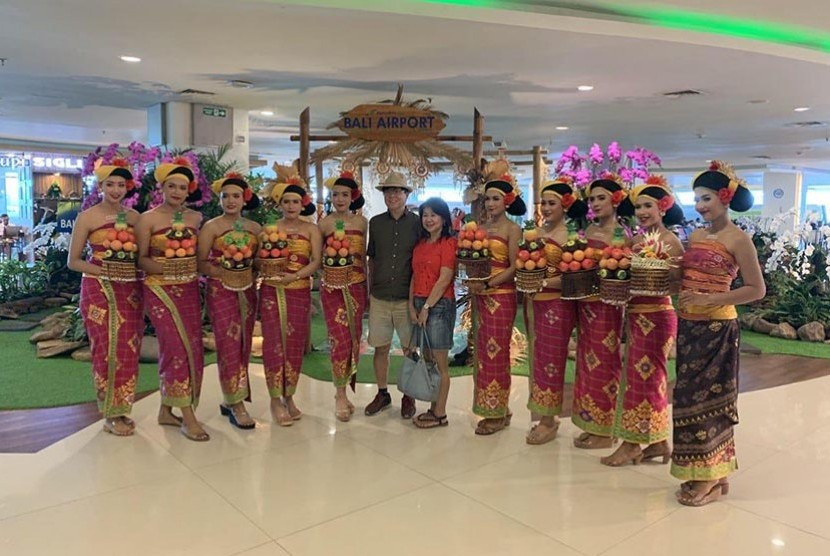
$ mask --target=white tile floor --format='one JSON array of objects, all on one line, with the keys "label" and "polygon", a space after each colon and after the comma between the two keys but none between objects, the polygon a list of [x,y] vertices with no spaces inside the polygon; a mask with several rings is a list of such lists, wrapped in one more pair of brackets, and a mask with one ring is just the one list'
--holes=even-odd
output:
[{"label": "white tile floor", "polygon": [[296,401],[306,416],[290,429],[270,424],[261,367],[256,366],[254,415],[261,424],[255,431],[234,430],[216,411],[220,399],[214,366],[206,369],[206,386],[199,414],[213,438],[205,444],[190,443],[174,429],[155,425],[158,395],[141,400],[134,409],[139,434],[126,439],[105,435],[98,423],[34,455],[0,455],[0,554],[157,555],[168,554],[272,556],[341,555],[575,555],[817,555],[830,554],[830,523],[826,508],[830,487],[830,377],[741,396],[737,438],[741,470],[734,476],[729,497],[700,510],[678,506],[674,499],[675,482],[668,474],[668,466],[654,465],[609,469],[597,462],[607,451],[583,452],[570,445],[576,429],[566,420],[556,441],[538,448],[525,445],[527,380],[516,378],[510,402],[515,415],[511,428],[492,437],[476,437],[470,406],[472,386],[470,377],[454,379],[450,399],[450,427],[422,432],[399,418],[398,407],[370,419],[360,411],[374,394],[374,387],[360,385],[355,401],[359,410],[352,423],[338,423],[333,417],[333,389],[329,384],[303,378]]}]

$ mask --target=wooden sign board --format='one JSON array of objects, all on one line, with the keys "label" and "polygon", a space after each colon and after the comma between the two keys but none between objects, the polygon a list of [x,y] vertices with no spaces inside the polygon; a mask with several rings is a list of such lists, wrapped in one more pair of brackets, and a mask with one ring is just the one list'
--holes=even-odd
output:
[{"label": "wooden sign board", "polygon": [[435,138],[445,126],[443,119],[428,111],[415,108],[395,105],[377,104],[366,104],[357,106],[344,115],[337,123],[338,128],[350,137],[373,141],[382,141],[403,143],[420,141]]}]

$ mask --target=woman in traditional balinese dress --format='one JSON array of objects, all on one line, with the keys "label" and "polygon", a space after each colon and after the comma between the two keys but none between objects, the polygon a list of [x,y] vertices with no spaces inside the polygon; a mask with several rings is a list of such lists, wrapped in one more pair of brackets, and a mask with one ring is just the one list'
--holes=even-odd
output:
[{"label": "woman in traditional balinese dress", "polygon": [[574,191],[571,178],[563,176],[544,184],[541,193],[540,210],[545,223],[536,231],[545,242],[544,253],[548,270],[542,291],[533,296],[531,310],[526,312],[532,367],[528,410],[542,418],[531,430],[525,439],[528,444],[539,445],[554,440],[559,426],[559,416],[562,410],[568,347],[572,332],[577,323],[577,301],[561,299],[561,273],[557,267],[562,255],[562,247],[568,239],[568,231],[565,224],[566,216],[570,219],[583,218],[589,209]]},{"label": "woman in traditional balinese dress", "polygon": [[[643,460],[661,458],[665,464],[672,453],[667,440],[670,432],[669,422],[667,361],[677,332],[677,319],[670,296],[659,297],[635,296],[629,300],[626,316],[626,348],[612,436],[624,441],[612,455],[602,458],[601,463],[610,466],[620,466],[630,462],[636,464]],[[634,238],[634,251],[643,240],[643,233],[657,233],[671,258],[679,260],[683,252],[681,241],[666,227],[679,224],[683,219],[683,212],[675,202],[671,191],[662,175],[651,175],[645,184],[635,187],[621,204],[617,212],[623,216],[635,216],[642,233]]]},{"label": "woman in traditional balinese dress", "polygon": [[356,378],[362,332],[362,320],[366,305],[367,291],[364,267],[365,262],[367,219],[353,212],[362,208],[365,202],[358,184],[351,172],[344,172],[326,184],[331,190],[331,202],[334,210],[318,224],[323,241],[333,236],[338,222],[342,222],[348,242],[345,247],[353,254],[354,260],[350,275],[348,288],[337,288],[321,284],[320,294],[330,345],[330,357],[332,365],[332,379],[336,389],[335,400],[335,415],[338,420],[345,422],[349,421],[354,411],[354,407],[347,397],[347,385]]},{"label": "woman in traditional balinese dress", "polygon": [[[228,250],[226,239],[231,238],[235,243],[231,243],[235,256],[241,256],[245,248],[250,249],[250,257],[257,252],[257,238],[261,228],[256,222],[242,217],[242,210],[255,210],[261,202],[240,174],[230,173],[212,184],[213,192],[219,196],[223,214],[207,222],[199,233],[198,250],[200,271],[207,276],[206,303],[215,339],[220,383],[224,400],[220,407],[221,414],[227,416],[231,424],[241,429],[253,429],[256,424],[246,410],[244,401],[250,401],[250,384],[248,372],[257,304],[256,286],[252,282],[245,290],[230,289],[222,283],[220,266],[223,253]],[[240,251],[236,243],[242,243],[246,246]]]},{"label": "woman in traditional balinese dress", "polygon": [[[620,351],[622,327],[622,308],[600,302],[598,295],[578,301],[578,324],[579,330],[572,420],[575,425],[584,431],[574,441],[575,447],[583,449],[609,448],[613,445],[612,430],[622,362]],[[610,174],[590,183],[587,189],[588,203],[593,211],[596,221],[586,228],[586,238],[597,259],[600,251],[611,244],[615,230],[619,227],[616,210],[627,194],[622,182],[617,176]]]},{"label": "woman in traditional balinese dress", "polygon": [[280,426],[290,426],[303,415],[292,399],[295,393],[310,332],[311,278],[320,265],[322,240],[318,226],[299,217],[314,215],[316,208],[299,177],[294,177],[287,183],[276,183],[271,193],[272,198],[279,203],[284,217],[277,223],[278,231],[287,235],[289,254],[286,270],[275,277],[264,279],[260,290],[259,309],[263,333],[263,359],[267,384],[271,400],[271,411],[274,419]]},{"label": "woman in traditional balinese dress", "polygon": [[[158,417],[159,425],[176,426],[186,438],[195,441],[207,441],[210,437],[196,418],[195,413],[201,389],[204,364],[202,338],[201,305],[197,271],[191,275],[165,276],[164,271],[165,252],[168,248],[168,234],[174,225],[185,227],[187,236],[197,236],[202,217],[200,213],[186,208],[185,203],[198,200],[200,196],[194,173],[187,159],[179,158],[171,163],[162,163],[155,169],[154,176],[162,191],[164,203],[140,215],[136,228],[139,251],[139,266],[145,271],[144,290],[145,309],[155,329],[159,344],[159,369],[161,392],[161,405]],[[187,247],[179,247],[195,260],[195,247],[189,242]],[[178,417],[172,412],[173,408],[180,408],[182,416]]]},{"label": "woman in traditional balinese dress", "polygon": [[[144,323],[141,284],[139,280],[125,281],[110,280],[108,275],[102,272],[102,260],[113,242],[117,242],[117,250],[130,253],[135,251],[131,228],[136,224],[139,216],[136,211],[124,208],[121,204],[125,197],[136,190],[132,175],[125,160],[117,159],[110,164],[100,166],[95,172],[102,201],[79,215],[73,228],[68,259],[68,268],[83,273],[80,301],[81,314],[91,343],[93,375],[99,409],[104,417],[104,430],[118,436],[128,436],[134,434],[135,424],[129,417],[134,399],[141,342],[143,337]],[[87,242],[92,250],[88,260],[83,260],[83,252]]]},{"label": "woman in traditional balinese dress", "polygon": [[[729,220],[729,209],[741,212],[748,210],[753,204],[752,194],[731,168],[719,161],[713,161],[712,166],[694,179],[695,209],[710,227],[696,231],[691,235],[689,248],[683,258],[683,275],[678,312],[677,375],[673,403],[673,446],[671,474],[684,482],[677,494],[679,503],[691,506],[701,506],[717,500],[728,492],[728,476],[738,468],[732,428],[738,423],[737,405],[740,332],[735,305],[753,302],[764,297],[765,287],[755,248],[750,237]],[[733,290],[729,288],[739,272],[743,285]]]},{"label": "woman in traditional balinese dress", "polygon": [[488,220],[481,228],[486,232],[489,243],[492,271],[487,281],[469,282],[468,289],[473,294],[478,321],[473,324],[476,330],[475,339],[474,393],[473,412],[482,418],[474,432],[479,435],[490,435],[502,430],[509,425],[512,416],[508,404],[511,383],[510,362],[510,345],[513,327],[517,311],[517,300],[514,280],[515,268],[513,263],[517,256],[521,231],[518,225],[509,220],[505,214],[525,215],[527,206],[518,194],[513,177],[507,174],[485,184],[484,205]]}]

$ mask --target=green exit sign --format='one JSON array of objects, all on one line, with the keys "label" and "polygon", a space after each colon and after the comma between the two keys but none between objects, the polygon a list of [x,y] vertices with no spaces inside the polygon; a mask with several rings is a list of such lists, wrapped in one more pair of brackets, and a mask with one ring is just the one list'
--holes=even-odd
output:
[{"label": "green exit sign", "polygon": [[206,106],[202,108],[203,115],[207,116],[211,116],[215,117],[224,118],[227,116],[227,112],[225,108],[215,107]]}]

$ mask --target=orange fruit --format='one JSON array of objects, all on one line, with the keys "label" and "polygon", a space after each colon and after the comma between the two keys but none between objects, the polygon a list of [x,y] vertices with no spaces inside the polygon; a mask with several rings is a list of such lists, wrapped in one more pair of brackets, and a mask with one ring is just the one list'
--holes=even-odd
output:
[{"label": "orange fruit", "polygon": [[542,257],[542,253],[539,251],[534,251],[530,253],[530,259],[534,261],[538,261]]},{"label": "orange fruit", "polygon": [[122,250],[123,246],[122,242],[116,239],[111,242],[110,247],[113,251],[118,251]]},{"label": "orange fruit", "polygon": [[174,258],[176,255],[175,250],[169,248],[165,250],[165,254],[164,252],[166,258]]},{"label": "orange fruit", "polygon": [[175,250],[181,247],[180,242],[177,240],[169,240],[167,244],[168,247]]},{"label": "orange fruit", "polygon": [[183,248],[179,247],[181,248],[176,249],[175,252],[176,257],[183,257],[187,256],[187,250]]},{"label": "orange fruit", "polygon": [[524,261],[522,260],[517,258],[514,263],[516,268],[519,269],[523,269],[524,267]]},{"label": "orange fruit", "polygon": [[268,241],[272,242],[272,243],[277,241],[281,238],[279,233],[271,232],[273,233],[268,234]]},{"label": "orange fruit", "polygon": [[483,230],[478,230],[474,232],[474,239],[478,240],[480,241],[485,239],[486,237],[486,232]]},{"label": "orange fruit", "polygon": [[593,269],[596,265],[596,261],[595,263],[594,259],[587,258],[583,260],[581,264],[583,269],[588,270]]},{"label": "orange fruit", "polygon": [[128,241],[123,244],[123,249],[128,252],[132,252],[133,251],[135,246],[133,242]]},{"label": "orange fruit", "polygon": [[558,269],[562,272],[567,272],[569,269],[569,263],[564,261],[561,261],[558,266]]},{"label": "orange fruit", "polygon": [[481,250],[483,247],[483,245],[481,241],[480,240],[476,240],[472,242],[472,248],[477,251]]},{"label": "orange fruit", "polygon": [[234,262],[235,261],[239,262],[242,261],[244,258],[244,256],[242,252],[238,251],[233,255]]},{"label": "orange fruit", "polygon": [[547,266],[547,260],[544,258],[540,258],[540,259],[536,261],[537,267],[539,268],[543,268]]},{"label": "orange fruit", "polygon": [[577,261],[574,260],[569,263],[569,269],[572,271],[577,271],[581,270],[581,263]]},{"label": "orange fruit", "polygon": [[630,266],[630,259],[624,257],[619,261],[618,266],[619,268],[624,269],[628,269]]},{"label": "orange fruit", "polygon": [[605,259],[606,263],[605,269],[606,268],[610,270],[616,270],[618,267],[618,262],[617,260],[613,258],[608,258],[610,259]]},{"label": "orange fruit", "polygon": [[527,260],[526,262],[525,260],[524,266],[526,270],[534,270],[537,266],[535,261],[531,260]]},{"label": "orange fruit", "polygon": [[585,252],[581,250],[578,250],[573,253],[573,259],[576,261],[581,262],[586,256]]},{"label": "orange fruit", "polygon": [[337,253],[340,257],[344,257],[348,256],[349,252],[348,248],[342,247],[337,251]]},{"label": "orange fruit", "polygon": [[114,230],[108,230],[106,234],[106,238],[110,241],[117,239],[117,232]]},{"label": "orange fruit", "polygon": [[327,247],[325,251],[326,252],[326,256],[331,257],[333,257],[337,255],[337,251],[335,248],[331,247]]},{"label": "orange fruit", "polygon": [[189,256],[194,256],[195,254],[195,248],[193,247],[191,247],[186,249],[186,255]]},{"label": "orange fruit", "polygon": [[562,255],[562,261],[566,263],[569,263],[574,260],[573,254],[569,252],[563,252]]}]

